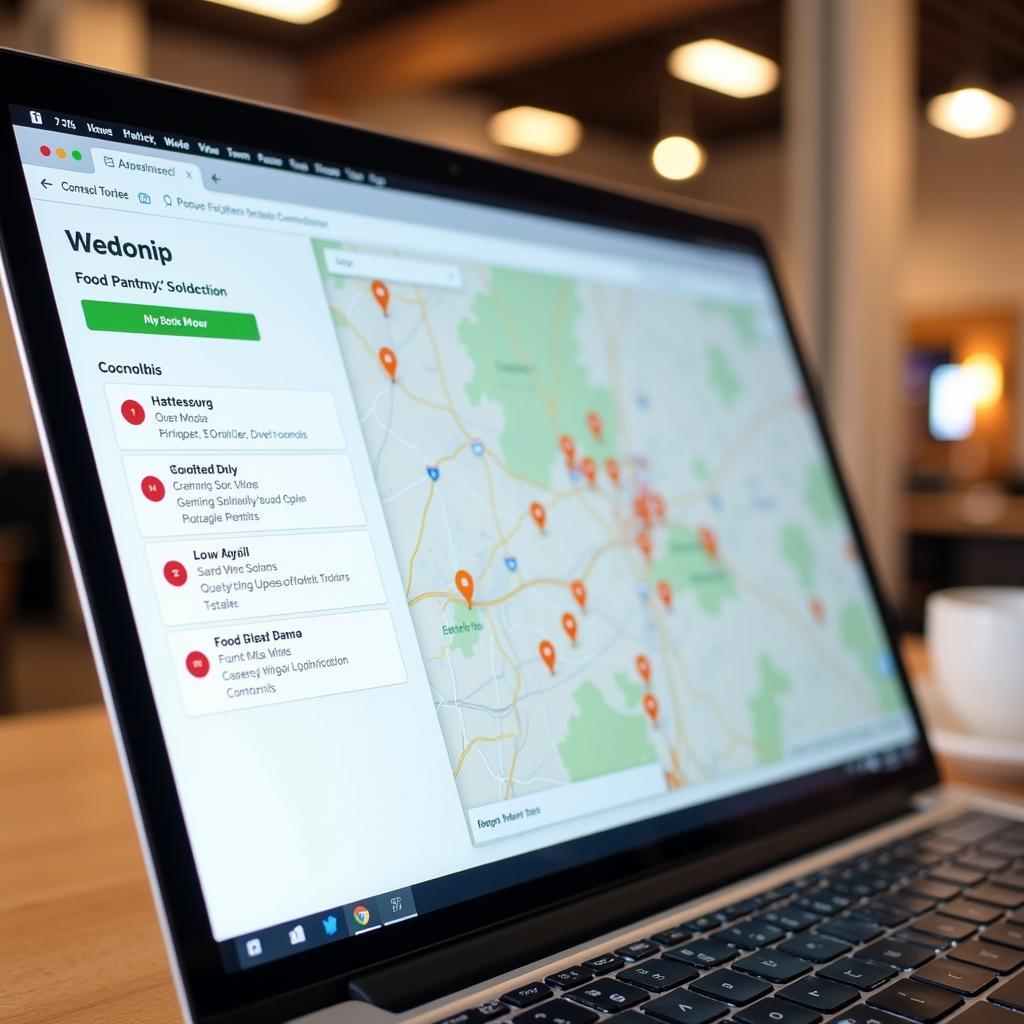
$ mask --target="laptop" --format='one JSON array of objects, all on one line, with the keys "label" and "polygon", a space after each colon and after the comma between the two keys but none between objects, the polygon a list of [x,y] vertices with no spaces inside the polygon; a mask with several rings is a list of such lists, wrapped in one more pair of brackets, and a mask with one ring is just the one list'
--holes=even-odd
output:
[{"label": "laptop", "polygon": [[942,790],[886,611],[762,237],[751,227],[323,120],[6,51],[1,55],[0,228],[7,296],[185,1020],[198,1023],[622,1024],[1021,1023],[1024,1004],[1024,815],[1010,804]]}]

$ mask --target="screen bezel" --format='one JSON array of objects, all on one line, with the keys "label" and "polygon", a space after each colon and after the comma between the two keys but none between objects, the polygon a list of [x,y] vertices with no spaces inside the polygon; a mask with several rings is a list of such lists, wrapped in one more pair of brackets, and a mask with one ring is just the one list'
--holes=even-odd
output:
[{"label": "screen bezel", "polygon": [[557,871],[365,938],[323,947],[235,974],[225,971],[218,945],[213,941],[152,692],[136,682],[147,674],[79,400],[8,111],[10,104],[33,106],[291,153],[376,167],[384,175],[413,176],[434,193],[674,240],[697,240],[744,249],[762,258],[770,270],[801,375],[851,522],[852,532],[883,618],[900,679],[920,730],[919,757],[893,773],[829,780],[828,806],[868,801],[884,783],[909,793],[936,784],[936,768],[900,656],[895,635],[823,418],[816,390],[800,350],[764,241],[753,228],[506,165],[285,111],[2,50],[0,68],[3,91],[0,158],[9,185],[0,196],[0,246],[58,496],[103,665],[109,709],[119,733],[167,925],[192,1014],[198,1020],[320,985],[323,1004],[344,997],[346,979],[366,967],[570,900],[696,855],[708,846],[806,820],[822,809],[801,787],[784,784],[764,793],[780,800],[702,830],[685,832],[574,869]]}]

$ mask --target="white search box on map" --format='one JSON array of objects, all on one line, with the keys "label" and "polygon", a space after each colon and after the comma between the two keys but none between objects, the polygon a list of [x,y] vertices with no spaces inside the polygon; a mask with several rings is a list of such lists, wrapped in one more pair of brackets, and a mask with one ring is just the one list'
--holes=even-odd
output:
[{"label": "white search box on map", "polygon": [[451,264],[369,254],[336,249],[325,250],[326,267],[330,274],[380,280],[386,283],[413,284],[454,289],[462,289],[462,276],[458,266]]}]

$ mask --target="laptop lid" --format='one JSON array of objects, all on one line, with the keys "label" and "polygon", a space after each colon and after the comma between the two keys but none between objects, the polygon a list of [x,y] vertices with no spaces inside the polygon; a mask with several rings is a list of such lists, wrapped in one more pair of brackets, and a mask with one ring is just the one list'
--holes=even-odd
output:
[{"label": "laptop lid", "polygon": [[822,807],[934,783],[933,766],[877,587],[762,240],[751,228],[299,115],[7,52],[2,54],[0,243],[23,356],[87,616],[187,1006],[196,1020],[263,1005],[311,1008],[343,995],[345,981],[366,968],[685,860],[725,837],[809,819]]}]

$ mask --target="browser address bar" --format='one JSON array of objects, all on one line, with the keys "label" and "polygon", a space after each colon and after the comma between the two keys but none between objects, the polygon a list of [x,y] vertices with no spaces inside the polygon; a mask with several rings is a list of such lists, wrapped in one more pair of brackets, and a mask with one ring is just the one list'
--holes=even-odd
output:
[{"label": "browser address bar", "polygon": [[393,283],[415,284],[452,289],[462,289],[462,277],[459,267],[453,264],[361,253],[337,249],[325,250],[326,267],[329,273],[336,275],[380,280]]}]

